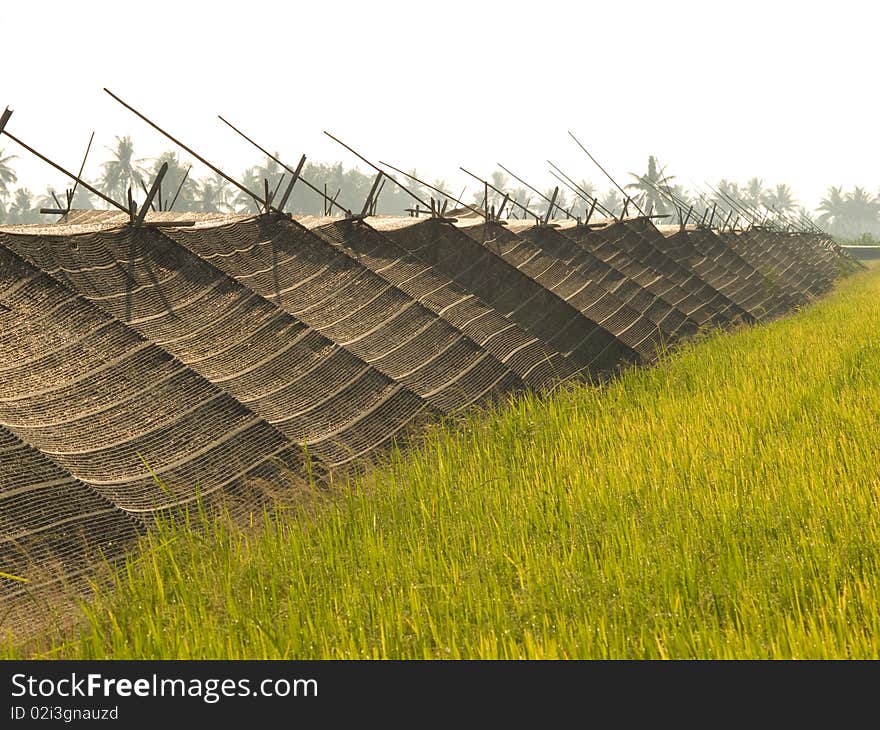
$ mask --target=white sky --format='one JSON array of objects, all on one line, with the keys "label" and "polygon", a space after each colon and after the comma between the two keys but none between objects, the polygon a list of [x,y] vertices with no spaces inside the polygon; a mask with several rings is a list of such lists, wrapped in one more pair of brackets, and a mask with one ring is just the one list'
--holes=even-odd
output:
[{"label": "white sky", "polygon": [[[292,161],[304,152],[311,160],[356,163],[353,157],[320,134],[326,128],[366,154],[450,183],[457,193],[468,181],[457,165],[488,175],[498,161],[542,188],[553,185],[544,160],[551,159],[572,174],[609,186],[565,133],[570,128],[617,178],[645,167],[648,154],[655,154],[681,182],[762,177],[766,184],[789,182],[800,201],[814,208],[829,184],[880,187],[876,89],[879,6],[865,2],[804,3],[743,0],[723,3],[629,0],[625,3],[481,1],[412,2],[374,1],[217,3],[157,0],[0,3],[0,102],[16,110],[7,129],[71,169],[77,168],[91,129],[96,130],[96,146],[85,174],[93,178],[115,135],[132,134],[139,158],[153,156],[172,145],[101,91],[105,85],[230,173],[254,163],[258,155],[215,118],[219,112]],[[63,189],[63,179],[3,138],[0,147],[16,154],[20,181],[40,193],[48,184]]]}]

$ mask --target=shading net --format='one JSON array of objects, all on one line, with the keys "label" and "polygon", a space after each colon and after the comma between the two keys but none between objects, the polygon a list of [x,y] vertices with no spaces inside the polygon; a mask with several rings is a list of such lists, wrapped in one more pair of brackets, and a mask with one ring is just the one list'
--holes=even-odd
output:
[{"label": "shading net", "polygon": [[802,301],[777,287],[729,247],[712,231],[687,227],[680,227],[666,236],[671,246],[688,258],[690,268],[696,271],[715,288],[756,320],[771,318],[791,309]]},{"label": "shading net", "polygon": [[[21,598],[23,605],[40,589],[77,590],[80,576],[89,574],[97,563],[118,559],[146,527],[139,515],[127,513],[91,487],[76,479],[57,463],[20,439],[6,428],[0,427],[0,580],[0,600],[7,607],[13,599]],[[0,634],[10,627],[10,621],[0,621]],[[24,618],[16,615],[16,624]]]},{"label": "shading net", "polygon": [[661,254],[621,222],[611,221],[602,225],[588,226],[561,226],[564,234],[598,258],[615,267],[678,310],[691,322],[700,327],[724,321],[710,305],[690,287],[681,286],[678,282],[688,275],[678,276],[674,262],[666,262]]},{"label": "shading net", "polygon": [[598,279],[611,273],[608,266],[571,242],[549,226],[510,222],[506,226],[496,222],[480,223],[458,223],[460,229],[487,248],[595,321],[628,347],[639,353],[644,362],[652,361],[663,344],[675,338],[673,332],[654,321],[638,308],[646,304],[643,294],[652,299],[640,286],[629,280],[624,285],[621,280],[613,292],[610,281],[605,286]]},{"label": "shading net", "polygon": [[633,221],[629,220],[615,223],[603,228],[595,229],[597,234],[604,237],[641,262],[645,263],[690,295],[692,301],[700,303],[700,309],[689,313],[690,317],[702,319],[701,326],[706,324],[722,326],[735,318],[726,310],[733,304],[726,301],[724,297],[696,274],[672,259],[656,246],[656,237],[664,238],[649,222],[645,225],[633,225]]},{"label": "shading net", "polygon": [[166,352],[0,245],[0,465],[1,572],[33,581],[29,584],[7,577],[0,586],[11,599],[26,586],[70,583],[99,552],[111,559],[160,514],[173,514],[191,508],[209,512],[221,508],[234,518],[246,515],[282,495],[289,497],[309,490],[300,448],[242,404]]},{"label": "shading net", "polygon": [[373,218],[371,224],[401,247],[454,280],[460,286],[474,293],[497,310],[552,347],[588,368],[597,377],[603,377],[625,365],[640,361],[639,354],[593,320],[448,222],[429,219],[401,218]]},{"label": "shading net", "polygon": [[531,238],[567,264],[591,279],[652,322],[666,338],[673,340],[695,333],[697,324],[644,284],[580,245],[558,225],[539,227],[529,224],[513,223],[510,229],[519,235]]},{"label": "shading net", "polygon": [[351,257],[298,224],[281,216],[265,216],[226,225],[168,229],[165,234],[227,273],[252,290],[270,299],[279,309],[289,312],[394,380],[409,388],[438,410],[446,413],[493,400],[526,387],[515,373],[456,328]]},{"label": "shading net", "polygon": [[263,497],[262,479],[302,485],[303,464],[298,448],[264,420],[165,351],[23,261],[0,245],[0,300],[4,326],[0,335],[0,361],[4,366],[0,386],[0,424],[121,509],[148,522],[155,513],[202,501],[241,496],[228,502],[248,504]]},{"label": "shading net", "polygon": [[716,287],[726,281],[724,272],[712,262],[684,242],[677,240],[671,240],[662,234],[649,218],[637,218],[624,221],[625,225],[685,273],[694,278],[690,279],[701,287],[700,291],[707,297],[710,305],[717,311],[722,324],[726,322],[751,322],[754,318]]},{"label": "shading net", "polygon": [[375,272],[463,332],[516,373],[530,388],[539,389],[551,387],[561,381],[575,377],[581,368],[571,360],[529,333],[518,324],[435,268],[420,260],[391,241],[366,223],[328,218],[298,218],[299,222],[327,241],[339,247],[364,266]]},{"label": "shading net", "polygon": [[743,258],[777,284],[800,293],[810,299],[817,297],[828,290],[839,273],[839,262],[843,260],[839,255],[834,263],[826,257],[825,249],[814,246],[815,241],[811,238],[757,228],[736,234],[722,234],[722,239]]},{"label": "shading net", "polygon": [[561,221],[558,226],[561,233],[596,257],[600,259],[628,279],[634,281],[657,298],[660,313],[668,306],[674,322],[680,322],[676,331],[682,336],[693,335],[700,326],[712,321],[712,312],[703,301],[678,285],[658,269],[637,258],[618,244],[619,239],[625,236],[637,238],[637,234],[633,233],[620,223],[612,222],[595,226],[582,225],[575,221]]},{"label": "shading net", "polygon": [[128,325],[235,398],[306,450],[321,472],[353,464],[388,447],[395,438],[415,430],[438,413],[418,395],[154,229],[122,228],[69,235],[17,235],[0,233],[0,241]]}]

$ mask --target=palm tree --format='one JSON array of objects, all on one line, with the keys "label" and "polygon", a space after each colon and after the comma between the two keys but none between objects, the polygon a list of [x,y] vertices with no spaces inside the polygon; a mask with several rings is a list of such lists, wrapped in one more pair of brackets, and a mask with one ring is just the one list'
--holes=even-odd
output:
[{"label": "palm tree", "polygon": [[[585,216],[592,206],[592,199],[598,198],[599,192],[597,187],[593,182],[582,179],[576,184],[580,189],[577,195],[578,200],[582,203],[582,215]],[[584,200],[580,197],[585,194],[591,200]]]},{"label": "palm tree", "polygon": [[225,213],[233,211],[230,201],[231,191],[231,184],[222,176],[215,173],[214,175],[195,182],[195,204],[198,210],[205,212],[216,212]]},{"label": "palm tree", "polygon": [[34,204],[34,197],[29,189],[23,187],[16,189],[11,205],[9,205],[7,222],[17,224],[34,223],[39,221],[39,216]]},{"label": "palm tree", "polygon": [[[356,169],[345,170],[341,162],[330,164],[306,164],[302,176],[320,190],[326,185],[328,197],[336,199],[337,204],[346,209],[359,211],[363,206],[375,180],[375,176],[365,174]],[[380,197],[381,205],[381,212],[401,212],[404,208],[411,207],[414,201],[396,184],[387,180]],[[310,192],[305,203],[301,197],[288,204],[288,209],[298,212],[314,212],[316,208],[320,214],[329,204],[319,196],[313,197]],[[425,193],[419,185],[403,176],[394,176],[404,185],[425,201],[432,193]],[[337,215],[340,211],[339,207],[330,205],[332,214]],[[302,190],[299,186],[294,190]],[[413,170],[411,174],[418,175]]]},{"label": "palm tree", "polygon": [[[569,206],[565,192],[560,186],[558,191],[550,218],[560,218],[566,216],[556,207],[557,205],[564,210],[568,210]],[[545,216],[550,205],[549,200],[553,200],[553,194],[555,189],[555,185],[554,188],[550,188],[544,191],[543,195],[547,200],[542,200],[543,213]]]},{"label": "palm tree", "polygon": [[5,200],[8,196],[10,192],[9,186],[13,184],[17,181],[17,177],[10,164],[12,160],[16,159],[16,155],[10,155],[4,156],[2,147],[0,149],[0,200]]},{"label": "palm tree", "polygon": [[[672,217],[670,220],[677,223],[686,217],[689,210],[693,204],[695,211],[697,207],[691,197],[691,193],[680,184],[664,187],[674,201],[674,205],[670,200],[669,206]],[[691,210],[691,221],[695,212]]]},{"label": "palm tree", "polygon": [[878,202],[863,188],[856,186],[853,191],[847,194],[844,202],[847,222],[853,227],[855,234],[862,234],[870,231],[876,226],[878,218]]},{"label": "palm tree", "polygon": [[691,193],[680,184],[676,184],[668,187],[667,190],[676,199],[682,203],[689,204],[692,202],[691,197]]},{"label": "palm tree", "polygon": [[651,155],[648,160],[648,170],[644,175],[630,174],[637,181],[626,185],[626,188],[641,192],[640,207],[647,213],[655,212],[660,213],[668,212],[669,204],[667,199],[655,188],[666,189],[671,185],[675,177],[665,173],[666,167],[660,165],[656,157]]},{"label": "palm tree", "polygon": [[[597,198],[599,193],[595,184],[589,181],[582,179],[576,185],[581,189],[577,192],[571,191],[572,197],[570,203],[570,208],[572,215],[576,215],[585,216],[592,206],[592,199]],[[566,190],[560,182],[560,195]],[[584,195],[591,199],[584,201]]]},{"label": "palm tree", "polygon": [[127,200],[127,191],[130,187],[133,193],[140,188],[140,184],[146,173],[141,165],[142,160],[135,160],[132,141],[129,136],[121,137],[116,136],[116,148],[107,148],[113,155],[112,159],[102,164],[103,173],[98,182],[98,186],[103,192],[121,202]]},{"label": "palm tree", "polygon": [[105,207],[106,203],[97,198],[91,193],[80,185],[77,185],[71,205],[71,209],[93,209],[98,205]]},{"label": "palm tree", "polygon": [[183,183],[174,205],[175,209],[181,211],[190,211],[196,209],[196,183],[186,175],[190,166],[182,164],[176,152],[172,150],[165,151],[155,160],[149,175],[150,181],[154,179],[163,164],[167,164],[168,168],[162,182],[162,196],[161,207],[164,209],[169,206],[177,193],[179,186]]},{"label": "palm tree", "polygon": [[[333,188],[333,179],[341,183],[341,173],[337,174],[333,166],[322,163],[307,162],[302,172],[303,178],[309,180],[318,190],[323,190],[325,183],[327,187],[327,194],[332,198],[339,189],[341,198],[345,192],[340,184]],[[320,215],[324,211],[327,204],[318,194],[310,194],[306,202],[294,194],[294,201],[288,204],[288,209],[300,213],[313,213],[317,211]],[[394,192],[398,191],[395,185]]]},{"label": "palm tree", "polygon": [[739,185],[726,179],[721,179],[717,185],[718,192],[722,194],[722,199],[726,196],[730,198],[737,199],[741,197],[741,193],[739,189]]},{"label": "palm tree", "polygon": [[577,184],[581,191],[589,197],[594,198],[597,196],[598,192],[597,186],[593,183],[589,181],[583,179]]},{"label": "palm tree", "polygon": [[762,203],[768,208],[777,213],[785,214],[794,211],[798,205],[789,186],[780,182],[771,190],[766,192],[762,199]]},{"label": "palm tree", "polygon": [[843,229],[845,220],[847,214],[846,197],[843,192],[842,187],[835,187],[833,186],[828,189],[826,196],[822,199],[818,208],[821,212],[818,218],[819,223],[827,226],[839,233]]},{"label": "palm tree", "polygon": [[[282,176],[287,177],[283,168],[268,156],[263,163],[247,169],[243,174],[242,185],[263,200],[267,186],[271,197],[278,189],[278,196],[282,195],[283,191],[279,187]],[[259,213],[262,209],[262,205],[250,195],[238,190],[233,200],[236,211],[247,213]],[[279,157],[277,151],[274,157]]]},{"label": "palm tree", "polygon": [[[287,177],[286,171],[277,163],[272,159],[267,157],[262,164],[255,167],[255,174],[260,183],[257,191],[263,195],[265,191],[265,181],[268,181],[270,195],[274,193],[282,177]],[[276,151],[273,156],[280,159],[280,154]],[[279,195],[281,193],[279,188]]]},{"label": "palm tree", "polygon": [[489,180],[490,186],[488,191],[489,195],[489,206],[493,205],[497,208],[501,203],[504,198],[504,192],[500,193],[492,189],[492,186],[502,191],[507,191],[510,181],[507,175],[502,170],[496,170],[491,173]]},{"label": "palm tree", "polygon": [[[45,191],[42,196],[36,197],[35,208],[57,208],[60,202],[62,209],[66,206],[66,194],[57,192],[51,186],[47,186]],[[56,204],[56,197],[58,202]]]},{"label": "palm tree", "polygon": [[[238,212],[252,214],[261,212],[261,206],[253,197],[239,190],[235,195],[233,199],[234,208]],[[257,171],[258,167],[252,167],[247,169],[244,173],[241,181],[243,186],[261,197],[264,191],[264,185],[263,180]]]},{"label": "palm tree", "polygon": [[[434,188],[451,192],[447,186],[447,183],[445,179],[440,178],[434,180],[432,184]],[[444,196],[434,190],[428,190],[429,194],[439,200],[442,207],[442,202],[446,200]],[[450,200],[447,204],[447,207],[451,208],[455,208],[457,204]]]},{"label": "palm tree", "polygon": [[801,205],[797,208],[795,218],[799,221],[808,221],[811,223],[815,223],[813,217],[804,205]]},{"label": "palm tree", "polygon": [[619,213],[622,206],[622,198],[616,189],[612,188],[611,187],[600,201],[600,204],[613,215],[617,215]]},{"label": "palm tree", "polygon": [[[352,210],[360,210],[364,205],[376,179],[375,175],[363,173],[356,169],[350,169],[341,173],[339,187],[343,192],[340,197],[345,196],[346,204],[351,206]],[[417,189],[420,198],[428,202],[431,197],[438,198],[439,194],[418,184]],[[384,201],[392,200],[391,191],[399,186],[387,182],[383,190],[380,199]],[[402,181],[410,189],[412,180]],[[338,168],[341,172],[343,165],[339,164]],[[403,193],[408,200],[413,200]],[[405,203],[403,207],[407,207]]]},{"label": "palm tree", "polygon": [[516,205],[517,203],[524,206],[530,203],[528,191],[523,187],[518,187],[510,190],[510,197],[511,201],[506,210],[507,217],[521,218],[524,214],[521,208]]},{"label": "palm tree", "polygon": [[[403,215],[407,208],[412,208],[415,201],[397,184],[386,180],[379,200],[378,213],[384,214]],[[368,193],[375,178],[368,177],[356,169],[347,171],[345,178],[345,184],[359,190],[363,183]],[[421,188],[411,180],[402,175],[393,175],[394,179],[407,186],[407,188],[418,194]],[[466,200],[465,192],[460,189],[455,191],[453,183],[441,185],[434,183],[439,187],[460,198]],[[439,196],[436,192],[428,191],[427,196]],[[448,207],[454,208],[459,204],[451,202]],[[414,170],[411,174],[416,174]]]},{"label": "palm tree", "polygon": [[[431,195],[431,191],[426,190],[421,184],[409,177],[403,176],[397,176],[401,183],[414,194],[423,200],[427,200]],[[403,200],[405,207],[412,207],[416,204],[414,200],[397,186],[403,195]],[[420,177],[416,168],[407,171],[409,175],[416,178]],[[364,175],[365,181],[369,180],[368,184],[372,185],[372,181]],[[342,167],[341,162],[337,167],[341,171]]]},{"label": "palm tree", "polygon": [[[38,197],[34,205],[36,209],[43,208],[57,208],[59,203],[63,209],[67,204],[67,195],[69,188],[59,192],[50,186],[47,186],[44,194]],[[94,208],[94,199],[91,193],[78,184],[69,208],[81,210]]]},{"label": "palm tree", "polygon": [[744,189],[740,190],[740,200],[748,206],[753,207],[758,207],[761,203],[765,193],[762,180],[754,176],[747,182]]},{"label": "palm tree", "polygon": [[740,196],[739,183],[723,178],[717,182],[717,189],[721,192],[734,197]]}]

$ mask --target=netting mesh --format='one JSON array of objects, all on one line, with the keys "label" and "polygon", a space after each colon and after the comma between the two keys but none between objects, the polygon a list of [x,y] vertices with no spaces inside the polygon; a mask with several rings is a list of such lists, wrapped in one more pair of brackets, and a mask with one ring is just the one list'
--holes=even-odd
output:
[{"label": "netting mesh", "polygon": [[638,284],[619,276],[613,288],[610,281],[600,282],[600,277],[608,277],[611,273],[610,267],[577,246],[550,227],[511,223],[506,226],[492,222],[460,224],[460,228],[472,238],[564,300],[608,331],[624,344],[638,353],[644,361],[651,361],[662,342],[672,339],[672,334],[639,310],[647,303],[640,298],[644,292]]},{"label": "netting mesh", "polygon": [[143,530],[145,525],[138,515],[128,514],[92,488],[78,480],[52,460],[24,442],[6,428],[0,427],[0,564],[4,575],[0,575],[0,596],[7,598],[28,594],[38,588],[68,583],[89,570],[97,561],[117,559]]},{"label": "netting mesh", "polygon": [[756,319],[765,319],[772,318],[789,310],[803,302],[803,298],[776,286],[731,248],[725,244],[715,232],[703,229],[685,229],[674,234],[689,239],[684,243],[700,251],[715,267],[724,273],[717,277],[718,283],[716,287]]},{"label": "netting mesh", "polygon": [[776,232],[758,229],[738,234],[723,234],[723,241],[744,259],[778,285],[809,299],[820,295],[829,289],[838,271],[839,256],[828,258],[825,247],[816,245],[816,240],[810,237],[793,234],[781,234]]},{"label": "netting mesh", "polygon": [[245,503],[261,496],[257,477],[298,481],[303,465],[297,448],[267,422],[163,350],[0,246],[0,360],[3,376],[0,382],[0,424],[124,511],[148,520],[153,513],[187,504],[239,495]]},{"label": "netting mesh", "polygon": [[688,294],[690,304],[688,314],[702,325],[722,325],[732,318],[724,314],[725,305],[722,296],[694,273],[679,264],[656,247],[656,239],[652,233],[663,238],[652,226],[633,226],[631,221],[619,222],[595,231],[597,235],[612,243],[634,258],[662,275]]},{"label": "netting mesh", "polygon": [[618,275],[625,281],[633,281],[656,298],[646,311],[651,313],[652,320],[664,324],[667,331],[671,331],[676,339],[694,334],[701,325],[708,321],[709,315],[702,310],[702,304],[655,269],[635,258],[614,243],[617,237],[627,232],[621,225],[619,232],[615,233],[614,226],[603,226],[599,232],[573,221],[561,221],[558,228],[562,234],[598,259],[606,263],[615,274],[609,274],[608,279],[612,281]]},{"label": "netting mesh", "polygon": [[155,230],[138,230],[127,228],[66,236],[0,234],[0,242],[19,253],[178,358],[184,364],[237,399],[292,440],[305,445],[323,469],[337,469],[385,448],[397,437],[421,426],[433,411],[421,397]]},{"label": "netting mesh", "polygon": [[222,226],[173,229],[165,233],[183,246],[211,262],[249,288],[271,300],[280,309],[289,312],[396,381],[403,384],[439,410],[450,413],[525,387],[520,377],[461,332],[396,287],[295,222],[272,215]]},{"label": "netting mesh", "polygon": [[[682,285],[691,290],[706,301],[716,314],[715,323],[751,321],[754,320],[746,311],[717,289],[713,281],[717,283],[723,278],[723,272],[715,267],[698,251],[686,244],[679,246],[677,241],[671,241],[658,230],[650,220],[640,218],[623,222],[625,226],[637,234],[640,239],[665,258],[665,266],[674,276],[687,278]],[[702,265],[701,272],[696,271],[693,267],[696,263]]]},{"label": "netting mesh", "polygon": [[638,353],[574,307],[451,224],[427,219],[399,219],[375,219],[370,222],[393,241],[426,263],[439,270],[552,347],[591,369],[598,376],[615,370],[624,364],[640,360]]},{"label": "netting mesh", "polygon": [[71,589],[91,565],[120,556],[159,514],[176,513],[190,507],[210,511],[221,506],[234,517],[246,514],[284,493],[289,496],[308,490],[300,447],[221,389],[205,380],[171,355],[0,245],[0,544],[0,597],[23,609],[19,623],[26,624],[28,602],[39,588]]},{"label": "netting mesh", "polygon": [[362,265],[375,272],[463,332],[520,376],[529,387],[536,389],[549,387],[559,382],[576,376],[580,368],[568,358],[551,348],[478,297],[400,247],[365,223],[317,218],[300,218],[299,222],[327,241],[338,246]]}]

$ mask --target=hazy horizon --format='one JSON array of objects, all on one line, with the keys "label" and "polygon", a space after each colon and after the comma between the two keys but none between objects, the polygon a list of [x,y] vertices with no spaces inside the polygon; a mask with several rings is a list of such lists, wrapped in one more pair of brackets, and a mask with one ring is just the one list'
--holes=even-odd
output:
[{"label": "hazy horizon", "polygon": [[[448,181],[454,192],[477,186],[457,169],[460,164],[487,177],[499,162],[543,189],[556,184],[547,171],[547,158],[604,190],[611,185],[567,136],[570,128],[621,183],[630,181],[628,173],[645,171],[648,155],[656,155],[684,188],[724,178],[741,183],[756,175],[768,186],[786,182],[800,203],[813,211],[830,185],[863,186],[875,195],[880,187],[877,152],[867,143],[875,133],[871,117],[851,108],[869,89],[876,11],[851,2],[836,3],[834,14],[793,3],[745,2],[718,10],[697,2],[631,3],[623,16],[615,6],[595,7],[564,3],[551,9],[534,3],[445,3],[440,13],[397,2],[382,2],[380,8],[338,2],[334,11],[269,2],[230,21],[223,6],[156,1],[139,13],[121,13],[119,4],[104,2],[4,7],[5,56],[22,64],[3,79],[0,103],[16,110],[7,129],[63,165],[77,169],[91,130],[97,134],[85,177],[96,178],[116,136],[132,135],[137,156],[149,159],[174,146],[101,91],[106,86],[234,176],[261,156],[217,120],[218,112],[245,129],[262,144],[294,161],[304,152],[312,162],[337,162],[367,171],[366,166],[321,133],[326,128],[368,156]],[[61,176],[4,138],[0,147],[19,158],[13,163],[21,184],[36,193],[67,186]]]}]

